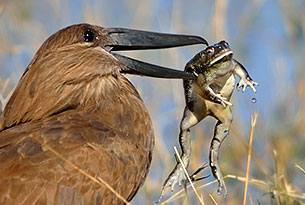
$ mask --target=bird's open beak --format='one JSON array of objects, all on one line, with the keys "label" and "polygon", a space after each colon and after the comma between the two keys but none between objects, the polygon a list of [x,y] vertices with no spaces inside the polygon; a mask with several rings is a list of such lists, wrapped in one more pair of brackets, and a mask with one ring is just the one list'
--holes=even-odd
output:
[{"label": "bird's open beak", "polygon": [[[104,36],[107,36],[107,43],[103,47],[109,51],[139,50],[152,49],[158,49],[175,47],[191,45],[198,44],[203,44],[208,45],[208,42],[204,39],[198,36],[186,35],[169,34],[150,32],[146,31],[134,30],[122,28],[108,28],[110,29],[105,29],[108,33]],[[128,68],[121,71],[123,73],[127,73],[147,76],[161,78],[167,78],[190,79],[195,79],[195,76],[191,74],[186,72],[163,67],[147,63],[127,57],[114,53],[112,53],[119,61]]]}]

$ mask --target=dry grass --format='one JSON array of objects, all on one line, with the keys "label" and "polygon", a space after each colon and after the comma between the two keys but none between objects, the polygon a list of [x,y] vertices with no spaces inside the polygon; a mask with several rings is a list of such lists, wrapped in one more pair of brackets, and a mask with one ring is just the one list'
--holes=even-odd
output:
[{"label": "dry grass", "polygon": [[246,205],[248,186],[249,179],[250,165],[251,158],[252,146],[253,137],[254,129],[256,122],[258,114],[256,113],[255,112],[254,116],[255,117],[251,116],[251,132],[249,142],[248,156],[247,165],[246,176],[244,192],[243,205]]},{"label": "dry grass", "polygon": [[[228,197],[225,204],[241,204],[247,196],[247,204],[305,204],[305,163],[304,158],[305,136],[305,74],[304,70],[305,46],[305,29],[304,6],[296,1],[287,1],[281,0],[272,6],[276,8],[276,14],[272,11],[266,0],[253,0],[240,2],[216,0],[216,2],[204,0],[199,2],[177,1],[163,5],[162,1],[150,1],[144,4],[139,0],[133,0],[128,3],[120,3],[93,1],[88,2],[82,1],[79,9],[72,0],[62,1],[45,1],[29,0],[25,5],[16,0],[0,1],[0,100],[2,109],[7,102],[17,82],[35,51],[46,37],[60,28],[73,23],[86,22],[115,27],[127,27],[177,33],[189,33],[202,35],[211,43],[226,38],[230,43],[238,60],[244,63],[252,77],[260,84],[256,97],[258,101],[254,105],[250,101],[252,93],[243,94],[236,92],[233,96],[233,109],[234,119],[229,137],[223,143],[220,154],[220,165],[224,174],[228,190]],[[131,203],[136,204],[151,204],[157,200],[163,181],[176,162],[171,153],[171,148],[178,144],[178,125],[183,113],[184,101],[181,81],[158,80],[147,78],[132,77],[131,80],[141,92],[144,101],[152,116],[157,140],[150,173],[145,184]],[[215,121],[208,118],[192,129],[192,153],[189,171],[195,170],[208,160],[208,151]],[[203,47],[175,49],[160,52],[137,52],[130,54],[151,62],[182,69],[185,63]],[[224,204],[223,197],[216,194],[217,183],[211,178],[195,183],[199,196],[203,196],[205,204]],[[184,190],[177,190],[162,203],[182,204],[188,201],[192,204],[200,203],[189,185],[187,197]],[[259,118],[256,123],[254,140],[251,144],[246,140],[251,129],[249,125],[250,113],[258,109]],[[282,23],[280,28],[274,26],[279,18]],[[204,175],[210,174],[210,170],[206,169]],[[250,160],[251,155],[251,169],[247,168]]]}]

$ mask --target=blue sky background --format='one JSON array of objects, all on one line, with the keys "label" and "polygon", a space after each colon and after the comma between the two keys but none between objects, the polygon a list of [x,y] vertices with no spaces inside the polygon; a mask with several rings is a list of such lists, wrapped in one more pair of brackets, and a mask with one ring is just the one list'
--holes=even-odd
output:
[{"label": "blue sky background", "polygon": [[[245,93],[235,92],[232,98],[234,118],[231,135],[224,143],[221,154],[223,172],[244,176],[247,152],[243,143],[247,143],[250,130],[250,115],[258,111],[258,123],[255,130],[254,149],[270,171],[274,171],[273,163],[269,163],[273,158],[273,150],[278,148],[279,156],[283,156],[283,168],[290,182],[297,192],[305,193],[305,176],[292,166],[296,163],[305,168],[304,153],[305,142],[304,125],[305,75],[304,71],[305,49],[304,37],[305,27],[305,0],[250,0],[244,1],[240,0],[230,1],[194,0],[190,1],[182,0],[149,0],[145,1],[135,0],[126,1],[122,0],[82,1],[83,0],[47,1],[29,0],[25,1],[12,0],[0,2],[0,86],[2,86],[2,103],[7,101],[9,95],[38,48],[49,35],[68,25],[85,22],[107,27],[123,27],[173,33],[200,35],[212,44],[224,39],[229,42],[236,59],[246,67],[251,76],[259,85],[256,95],[248,88]],[[164,80],[132,76],[128,76],[139,91],[152,117],[157,140],[153,163],[148,182],[132,203],[141,204],[145,200],[148,204],[155,201],[162,183],[174,164],[172,147],[178,145],[178,129],[184,106],[184,96],[181,80]],[[123,53],[127,55],[150,62],[182,70],[187,62],[204,47],[200,46],[189,47],[156,51],[140,51]],[[201,136],[203,140],[202,148],[198,152],[200,161],[190,166],[195,168],[208,159],[207,155],[215,121],[208,117],[191,131],[195,141]],[[250,193],[254,199],[270,202],[261,190],[250,186]],[[238,158],[234,154],[241,146],[244,150],[234,168],[230,167],[232,157]],[[231,196],[243,188],[243,183],[232,181]],[[254,163],[252,175],[257,178],[264,178],[258,165]],[[216,194],[216,185],[206,189],[201,191]],[[257,99],[256,103],[250,102],[253,97]],[[147,195],[147,190],[154,190],[151,194]],[[228,205],[236,202],[228,200]],[[222,198],[215,196],[220,203]],[[214,180],[211,176],[208,180]]]}]

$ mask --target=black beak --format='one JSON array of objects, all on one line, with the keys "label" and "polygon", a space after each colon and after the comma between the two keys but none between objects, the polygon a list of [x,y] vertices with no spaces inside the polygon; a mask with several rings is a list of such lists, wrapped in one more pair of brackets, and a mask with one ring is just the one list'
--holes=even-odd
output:
[{"label": "black beak", "polygon": [[[198,36],[186,35],[169,34],[150,32],[146,31],[134,30],[122,28],[108,28],[110,29],[105,29],[107,38],[104,48],[109,51],[139,50],[152,49],[158,49],[176,47],[199,44],[204,44],[208,46],[208,42],[204,39]],[[195,79],[195,76],[191,74],[186,72],[163,67],[147,63],[127,57],[117,54],[113,54],[119,61],[128,68],[123,70],[120,72],[125,73],[133,74],[161,78],[167,78],[190,79]]]}]

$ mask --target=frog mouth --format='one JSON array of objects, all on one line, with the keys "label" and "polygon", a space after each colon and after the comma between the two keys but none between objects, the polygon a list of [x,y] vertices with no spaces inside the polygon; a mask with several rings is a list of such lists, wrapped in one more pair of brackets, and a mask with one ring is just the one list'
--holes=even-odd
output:
[{"label": "frog mouth", "polygon": [[210,62],[210,65],[212,65],[222,62],[229,60],[230,60],[233,54],[233,51],[229,50],[230,51],[225,52],[218,56],[213,60]]}]

